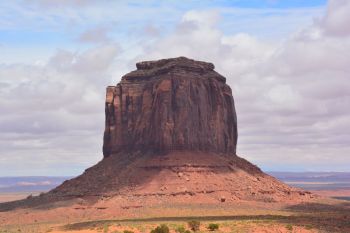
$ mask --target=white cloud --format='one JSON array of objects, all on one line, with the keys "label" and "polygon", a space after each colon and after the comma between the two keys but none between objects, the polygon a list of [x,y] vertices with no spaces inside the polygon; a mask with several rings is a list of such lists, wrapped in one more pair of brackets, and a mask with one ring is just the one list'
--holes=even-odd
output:
[{"label": "white cloud", "polygon": [[297,110],[300,105],[300,100],[301,98],[299,94],[291,86],[285,85],[278,85],[271,87],[271,88],[266,94],[267,100],[266,98],[266,103],[270,105],[269,108],[275,110]]},{"label": "white cloud", "polygon": [[[345,169],[341,164],[345,161],[350,162],[348,158],[350,138],[346,136],[350,124],[348,120],[350,112],[347,107],[350,100],[350,88],[348,78],[350,71],[348,60],[350,46],[348,38],[338,36],[340,31],[330,34],[323,34],[317,32],[328,30],[329,25],[321,25],[316,22],[290,37],[277,43],[260,39],[246,33],[239,33],[228,35],[218,28],[220,18],[211,12],[197,12],[191,11],[185,15],[175,31],[171,34],[154,42],[153,46],[145,47],[145,53],[137,60],[144,60],[165,57],[171,57],[183,55],[199,59],[213,62],[217,70],[227,77],[228,82],[233,88],[238,115],[239,131],[238,151],[263,167],[271,169],[275,167],[287,170],[289,162],[300,169],[310,169],[310,163],[317,169],[323,169],[330,163],[332,147],[336,152],[338,160],[343,162],[339,164],[339,170]],[[325,20],[342,6],[331,2],[326,15],[321,21]],[[343,7],[347,7],[348,2],[343,1]],[[187,33],[177,33],[184,28]],[[338,164],[335,160],[330,164]]]},{"label": "white cloud", "polygon": [[188,12],[183,15],[182,20],[185,22],[195,22],[198,26],[205,27],[210,27],[215,26],[218,21],[219,21],[220,17],[219,11],[214,10],[208,11],[199,11],[193,10]]},{"label": "white cloud", "polygon": [[82,53],[75,53],[68,51],[64,50],[60,50],[50,59],[49,63],[51,66],[59,71],[63,71],[74,72],[80,74],[91,74],[91,72],[96,73],[107,70],[109,66],[113,63],[113,60],[116,56],[119,49],[119,45],[115,44],[103,44],[103,45],[96,47],[87,50]]},{"label": "white cloud", "polygon": [[328,7],[326,15],[318,21],[319,25],[327,35],[332,36],[349,36],[350,34],[350,13],[349,15],[350,9],[350,1],[348,0],[330,0],[328,4]]},{"label": "white cloud", "polygon": [[96,43],[105,43],[110,41],[111,40],[108,35],[109,31],[108,27],[100,26],[98,27],[91,28],[87,30],[86,30],[79,36],[78,40],[79,42]]},{"label": "white cloud", "polygon": [[[11,175],[24,175],[26,171],[30,169],[32,175],[44,175],[49,172],[56,175],[62,175],[69,170],[77,174],[81,172],[83,167],[90,166],[101,158],[102,138],[104,123],[104,107],[105,87],[110,84],[112,77],[109,68],[118,54],[119,46],[112,44],[106,44],[78,52],[73,52],[66,50],[58,50],[45,65],[1,65],[0,74],[2,86],[0,93],[0,153],[3,157],[0,170],[10,172],[5,168],[10,166],[16,173]],[[47,170],[57,166],[64,166],[64,170]],[[21,174],[22,166],[30,166],[25,169]]]},{"label": "white cloud", "polygon": [[[155,4],[151,7],[134,7],[118,2],[102,4],[98,1],[87,2],[79,1],[42,1],[30,1],[28,7],[22,7],[18,4],[6,2],[7,7],[0,8],[0,21],[1,28],[18,30],[29,29],[51,31],[63,30],[75,44],[78,40],[88,42],[78,46],[71,44],[59,44],[49,48],[56,52],[46,59],[35,54],[45,49],[27,44],[31,49],[29,63],[7,62],[10,56],[12,60],[27,56],[22,48],[10,47],[5,43],[3,47],[9,52],[1,59],[7,63],[0,65],[0,171],[11,173],[7,168],[12,167],[13,174],[45,175],[49,173],[57,175],[78,174],[85,168],[102,158],[101,151],[104,122],[104,91],[106,86],[116,84],[122,75],[134,68],[137,61],[180,56],[185,56],[214,63],[217,71],[227,77],[228,84],[232,87],[238,115],[239,132],[238,153],[266,169],[300,170],[328,170],[345,170],[344,164],[349,164],[349,139],[347,130],[350,126],[349,117],[350,93],[348,56],[350,52],[350,44],[348,14],[349,1],[339,0],[330,1],[326,12],[313,21],[312,17],[322,12],[321,8],[305,9],[255,9],[221,8],[198,10],[193,7],[178,8],[171,4]],[[105,27],[92,25],[110,25]]]}]

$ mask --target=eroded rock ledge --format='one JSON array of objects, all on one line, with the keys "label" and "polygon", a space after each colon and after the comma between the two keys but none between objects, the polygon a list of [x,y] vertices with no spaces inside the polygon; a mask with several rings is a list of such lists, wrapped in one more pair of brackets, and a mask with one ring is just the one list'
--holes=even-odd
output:
[{"label": "eroded rock ledge", "polygon": [[143,80],[147,81],[148,80],[158,79],[163,75],[170,75],[174,73],[180,74],[183,73],[187,73],[187,75],[192,75],[198,78],[213,78],[225,83],[226,79],[221,75],[214,71],[215,66],[211,63],[201,61],[197,61],[183,57],[179,57],[177,58],[163,59],[155,61],[146,61],[140,62],[136,64],[137,70],[131,72],[127,74],[122,77],[122,83],[126,82],[138,82]]}]

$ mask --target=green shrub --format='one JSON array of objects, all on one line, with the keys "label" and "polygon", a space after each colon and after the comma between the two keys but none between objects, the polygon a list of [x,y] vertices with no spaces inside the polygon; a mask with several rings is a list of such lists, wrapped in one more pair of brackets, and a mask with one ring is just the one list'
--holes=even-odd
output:
[{"label": "green shrub", "polygon": [[291,224],[287,224],[289,225],[286,225],[286,229],[290,231],[294,230],[293,229],[293,226]]},{"label": "green shrub", "polygon": [[195,232],[198,231],[199,231],[200,226],[200,222],[195,220],[191,220],[193,221],[188,222],[188,225],[191,230]]},{"label": "green shrub", "polygon": [[151,233],[169,233],[169,227],[167,225],[163,224],[160,224],[162,225],[156,227],[156,228],[151,231]]},{"label": "green shrub", "polygon": [[179,226],[181,227],[177,227],[175,230],[175,232],[180,233],[185,233],[186,231],[184,227],[185,226]]},{"label": "green shrub", "polygon": [[219,224],[214,223],[210,223],[208,226],[208,229],[211,231],[215,231],[219,229]]},{"label": "green shrub", "polygon": [[309,224],[304,227],[308,230],[310,230],[314,227],[313,226]]},{"label": "green shrub", "polygon": [[124,230],[123,233],[135,233],[132,231],[128,230]]},{"label": "green shrub", "polygon": [[109,227],[106,223],[103,228],[103,232],[106,233],[108,233]]}]

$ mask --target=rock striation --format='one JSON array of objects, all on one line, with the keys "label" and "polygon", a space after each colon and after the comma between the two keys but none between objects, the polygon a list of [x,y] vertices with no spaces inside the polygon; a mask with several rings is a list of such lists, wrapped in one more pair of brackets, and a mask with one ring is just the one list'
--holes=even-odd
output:
[{"label": "rock striation", "polygon": [[237,120],[231,88],[226,83],[226,79],[215,71],[212,63],[197,61],[183,57],[155,61],[141,62],[136,64],[137,69],[123,76],[121,82],[115,86],[107,87],[106,102],[106,123],[104,137],[103,151],[104,157],[123,151],[142,150],[162,151],[185,150],[193,150],[219,152],[236,154],[237,137]]}]

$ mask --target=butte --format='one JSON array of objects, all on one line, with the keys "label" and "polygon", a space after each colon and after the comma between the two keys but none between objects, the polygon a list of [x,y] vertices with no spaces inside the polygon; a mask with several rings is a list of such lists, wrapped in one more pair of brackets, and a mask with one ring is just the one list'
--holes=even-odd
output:
[{"label": "butte", "polygon": [[103,144],[103,159],[95,165],[85,170],[83,174],[64,183],[47,193],[30,199],[1,204],[2,210],[20,206],[28,207],[42,204],[75,199],[97,202],[101,200],[108,200],[115,205],[145,206],[160,203],[232,203],[242,201],[267,202],[282,202],[305,201],[313,198],[313,194],[291,187],[264,173],[256,166],[236,155],[236,146],[238,137],[236,111],[231,89],[226,83],[226,78],[215,71],[212,63],[197,61],[183,57],[141,62],[136,64],[137,69],[123,76],[119,84],[107,87],[105,107],[105,128]]}]

